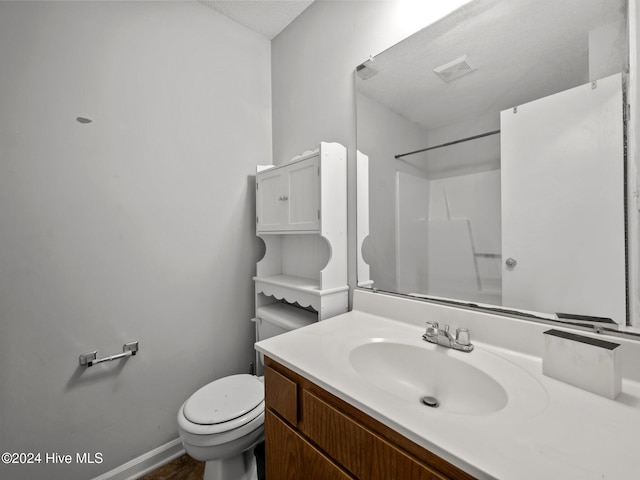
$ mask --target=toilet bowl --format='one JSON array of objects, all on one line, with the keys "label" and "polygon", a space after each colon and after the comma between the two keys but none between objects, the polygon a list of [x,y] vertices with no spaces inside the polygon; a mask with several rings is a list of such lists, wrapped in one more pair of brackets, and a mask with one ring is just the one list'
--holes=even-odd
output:
[{"label": "toilet bowl", "polygon": [[[257,480],[253,447],[264,439],[264,385],[261,377],[247,374],[239,374],[218,379],[199,389],[180,407],[178,414],[178,428],[185,451],[193,458],[206,462],[204,480]],[[295,309],[276,303],[256,309],[256,339],[260,341],[317,322],[317,316],[305,310]],[[257,357],[258,372],[262,371],[263,357],[260,353]]]},{"label": "toilet bowl", "polygon": [[206,462],[204,480],[250,480],[255,478],[255,461],[252,448],[264,438],[264,389],[262,380],[254,375],[240,374],[222,378],[208,384],[197,391],[180,407],[178,414],[178,428],[185,451],[193,458]]}]

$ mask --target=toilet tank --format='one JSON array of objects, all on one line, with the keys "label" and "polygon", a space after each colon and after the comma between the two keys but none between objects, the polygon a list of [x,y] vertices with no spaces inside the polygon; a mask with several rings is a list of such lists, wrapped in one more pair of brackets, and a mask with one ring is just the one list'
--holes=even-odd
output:
[{"label": "toilet tank", "polygon": [[[317,314],[300,308],[292,307],[291,305],[282,303],[275,303],[261,307],[256,310],[256,317],[254,320],[256,324],[256,342],[300,328],[317,322]],[[259,365],[258,366],[260,373],[264,364],[263,354],[259,353],[258,358]]]}]

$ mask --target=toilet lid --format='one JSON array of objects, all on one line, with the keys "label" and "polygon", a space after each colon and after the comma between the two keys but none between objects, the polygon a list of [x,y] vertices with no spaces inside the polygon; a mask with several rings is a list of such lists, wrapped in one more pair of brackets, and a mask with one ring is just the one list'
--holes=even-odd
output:
[{"label": "toilet lid", "polygon": [[226,422],[246,414],[261,404],[264,399],[264,385],[254,375],[240,374],[222,378],[206,385],[194,393],[185,403],[183,411],[186,418],[193,423],[204,425],[211,425]]}]

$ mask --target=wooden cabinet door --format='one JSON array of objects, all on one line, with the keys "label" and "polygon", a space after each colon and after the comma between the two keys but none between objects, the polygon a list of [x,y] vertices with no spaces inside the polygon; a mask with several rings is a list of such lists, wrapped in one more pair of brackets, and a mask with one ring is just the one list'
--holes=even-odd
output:
[{"label": "wooden cabinet door", "polygon": [[303,403],[304,419],[301,431],[315,442],[314,443],[348,471],[359,479],[376,480],[401,479],[422,480],[446,480],[447,477],[428,467],[384,439],[370,431],[361,424],[306,390],[303,393]]},{"label": "wooden cabinet door", "polygon": [[352,480],[352,477],[345,473],[321,452],[316,449],[268,409],[265,414],[266,450],[266,478],[272,479],[295,480]]}]

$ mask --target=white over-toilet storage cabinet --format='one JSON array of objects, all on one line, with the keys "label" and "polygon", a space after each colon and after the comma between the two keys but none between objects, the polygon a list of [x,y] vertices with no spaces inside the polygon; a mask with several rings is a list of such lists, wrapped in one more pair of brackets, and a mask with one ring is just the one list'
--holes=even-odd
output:
[{"label": "white over-toilet storage cabinet", "polygon": [[256,233],[264,241],[266,249],[264,256],[257,264],[257,274],[254,278],[255,290],[256,319],[268,318],[273,322],[282,321],[284,327],[298,321],[302,324],[328,318],[348,311],[347,244],[347,183],[346,148],[340,144],[323,142],[317,149],[293,158],[289,163],[277,166],[258,166],[256,178]]}]

